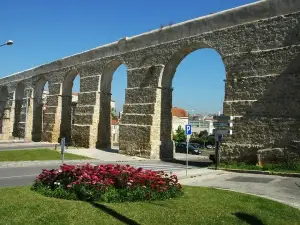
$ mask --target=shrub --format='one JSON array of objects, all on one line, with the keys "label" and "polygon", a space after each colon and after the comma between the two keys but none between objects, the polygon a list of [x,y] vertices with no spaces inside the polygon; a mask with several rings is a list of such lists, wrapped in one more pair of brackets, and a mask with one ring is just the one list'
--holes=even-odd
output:
[{"label": "shrub", "polygon": [[32,187],[32,189],[49,197],[54,197],[66,199],[93,201],[117,202],[147,200],[159,200],[166,199],[178,196],[182,194],[181,186],[178,182],[177,176],[175,175],[164,173],[163,171],[159,172],[149,170],[145,170],[141,168],[137,169],[129,165],[114,165],[110,164],[93,166],[88,164],[82,165],[70,165],[64,164],[58,169],[46,170],[45,168],[40,175],[36,179]]}]

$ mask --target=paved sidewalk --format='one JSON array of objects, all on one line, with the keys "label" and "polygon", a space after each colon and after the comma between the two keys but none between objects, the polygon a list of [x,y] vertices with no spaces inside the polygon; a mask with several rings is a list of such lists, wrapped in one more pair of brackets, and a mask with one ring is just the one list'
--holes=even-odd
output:
[{"label": "paved sidewalk", "polygon": [[147,159],[139,157],[133,156],[128,156],[113,152],[110,152],[102,150],[90,148],[89,149],[79,148],[70,148],[65,151],[67,153],[75,154],[101,160],[106,161],[115,161],[117,162],[122,161],[126,161],[147,160]]},{"label": "paved sidewalk", "polygon": [[[66,149],[65,152],[68,153],[75,154],[88,157],[92,159],[82,160],[64,160],[64,163],[75,164],[82,164],[87,163],[96,164],[100,162],[111,163],[117,163],[126,162],[130,164],[130,163],[135,162],[155,162],[160,160],[150,160],[143,158],[133,156],[129,156],[123,155],[117,153],[107,152],[102,150],[94,149]],[[45,165],[60,164],[63,162],[60,160],[40,160],[38,161],[24,161],[0,162],[0,168],[7,167],[25,167],[30,166]]]},{"label": "paved sidewalk", "polygon": [[2,141],[4,142],[0,142],[0,151],[13,150],[24,150],[28,149],[45,148],[53,148],[53,150],[56,144],[58,147],[59,148],[58,144],[45,142],[27,142],[25,143],[24,141],[6,142]]},{"label": "paved sidewalk", "polygon": [[229,190],[243,193],[252,194],[278,201],[300,209],[300,178],[295,178],[276,176],[272,175],[250,174],[245,174],[222,171],[218,171],[207,169],[202,169],[198,176],[191,178],[180,179],[181,184],[195,186],[200,186],[217,188]]}]

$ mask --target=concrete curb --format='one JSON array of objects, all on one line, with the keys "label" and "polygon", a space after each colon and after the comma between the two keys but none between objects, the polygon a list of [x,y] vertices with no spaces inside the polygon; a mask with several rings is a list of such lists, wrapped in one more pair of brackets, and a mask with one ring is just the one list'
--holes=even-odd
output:
[{"label": "concrete curb", "polygon": [[[177,176],[178,180],[182,180],[192,178],[198,177],[204,175],[202,174],[196,174],[192,175],[189,175],[185,176],[187,175]],[[176,174],[175,172],[174,174]]]},{"label": "concrete curb", "polygon": [[177,177],[179,181],[182,180],[187,179],[194,178],[202,176],[204,176],[211,173],[211,171],[206,169],[200,168],[202,169],[196,168],[190,168],[188,169],[188,173],[186,176],[186,171],[185,169],[175,172],[173,172]]},{"label": "concrete curb", "polygon": [[[245,173],[255,174],[272,175],[278,176],[291,177],[295,177],[300,178],[300,173],[293,173],[277,172],[267,171],[251,170],[234,169],[224,168],[218,168],[218,170],[228,171],[228,172]],[[213,169],[214,171],[214,168],[210,168],[208,169]]]}]

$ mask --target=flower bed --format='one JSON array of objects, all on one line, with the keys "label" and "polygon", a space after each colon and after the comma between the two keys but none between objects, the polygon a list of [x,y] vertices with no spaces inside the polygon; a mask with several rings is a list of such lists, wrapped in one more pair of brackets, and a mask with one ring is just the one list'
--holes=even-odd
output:
[{"label": "flower bed", "polygon": [[101,165],[93,166],[88,164],[82,165],[68,165],[64,164],[59,169],[45,170],[37,177],[32,187],[32,189],[49,197],[54,197],[68,199],[91,201],[118,202],[148,200],[161,200],[176,197],[182,194],[181,186],[178,182],[177,176],[171,174],[169,175],[163,172],[157,172],[140,168],[137,169],[129,165],[124,166],[120,165]]}]

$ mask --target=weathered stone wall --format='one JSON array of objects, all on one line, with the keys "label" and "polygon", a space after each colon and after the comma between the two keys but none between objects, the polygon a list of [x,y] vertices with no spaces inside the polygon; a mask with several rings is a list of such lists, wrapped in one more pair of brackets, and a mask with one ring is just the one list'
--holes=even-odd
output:
[{"label": "weathered stone wall", "polygon": [[[111,84],[113,73],[121,63],[126,65],[128,76],[124,112],[120,127],[120,153],[143,156],[149,158],[172,158],[174,153],[171,132],[172,80],[177,67],[186,55],[201,48],[213,48],[221,55],[226,69],[226,86],[224,106],[224,114],[235,116],[233,135],[226,140],[222,147],[224,156],[251,159],[256,155],[257,149],[268,147],[282,147],[295,139],[299,139],[299,95],[300,7],[300,1],[292,0],[266,0],[171,26],[130,38],[125,38],[117,42],[66,58],[0,79],[0,87],[8,86],[10,99],[13,103],[10,108],[10,120],[6,123],[8,133],[12,132],[16,110],[14,95],[16,84],[26,81],[25,90],[36,98],[36,82],[42,75],[49,83],[50,93],[44,126],[45,131],[42,135],[42,140],[57,142],[63,135],[78,145],[88,147],[110,148],[110,106]],[[70,93],[70,87],[76,74],[80,75],[81,81],[79,99],[75,117],[75,124],[71,126],[70,115],[70,108],[65,99]],[[32,114],[38,115],[39,108],[30,100],[29,111],[31,115],[27,122],[31,127],[29,129],[33,136],[39,135],[40,124],[32,123]],[[22,105],[19,125],[23,122],[24,103]]]},{"label": "weathered stone wall", "polygon": [[233,130],[234,135],[227,140],[223,147],[224,151],[223,155],[232,158],[239,157],[239,160],[257,161],[255,152],[259,149],[274,147],[287,147],[291,141],[300,139],[299,103],[300,97],[299,93],[300,83],[299,77],[300,73],[299,55],[300,45],[299,12],[294,14],[271,18],[267,20],[254,23],[257,38],[251,40],[251,36],[247,39],[252,46],[248,51],[237,54],[231,54],[223,58],[226,66],[227,74],[226,92],[224,106],[224,114],[242,117],[235,120]]}]

